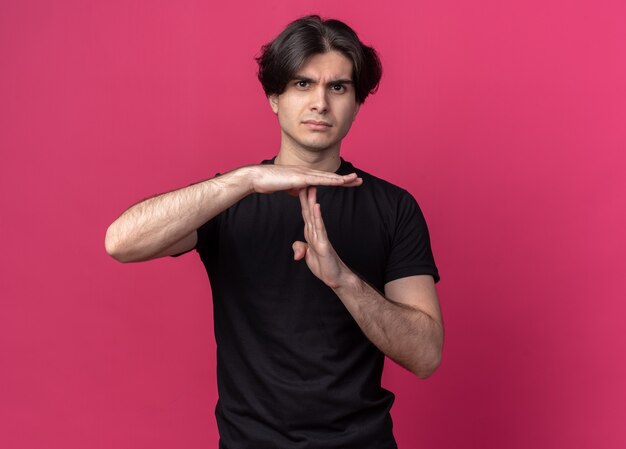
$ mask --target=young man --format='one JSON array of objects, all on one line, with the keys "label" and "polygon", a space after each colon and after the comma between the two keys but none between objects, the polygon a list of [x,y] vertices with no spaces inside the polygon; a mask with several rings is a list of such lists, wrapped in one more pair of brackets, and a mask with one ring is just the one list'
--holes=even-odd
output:
[{"label": "young man", "polygon": [[259,61],[259,78],[281,127],[281,145],[277,156],[258,165],[242,167],[203,182],[152,198],[127,209],[108,229],[106,239],[107,253],[124,262],[145,260],[197,250],[207,270],[212,287],[217,351],[219,400],[216,409],[221,449],[261,448],[396,448],[389,411],[395,396],[380,386],[385,354],[421,378],[430,376],[439,364],[443,342],[443,324],[434,283],[438,280],[425,221],[417,204],[407,191],[355,168],[340,157],[340,146],[366,96],[377,89],[382,68],[374,50],[362,44],[353,30],[341,22],[309,15],[290,24],[275,40],[263,47]]}]

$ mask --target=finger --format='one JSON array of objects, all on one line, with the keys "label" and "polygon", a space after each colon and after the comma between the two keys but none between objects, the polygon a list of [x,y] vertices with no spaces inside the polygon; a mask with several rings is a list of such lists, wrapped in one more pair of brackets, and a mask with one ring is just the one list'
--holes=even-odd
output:
[{"label": "finger", "polygon": [[334,186],[347,187],[354,187],[359,186],[363,183],[363,179],[359,177],[358,177],[356,173],[352,173],[352,174],[342,176],[342,182],[338,184],[334,184]]},{"label": "finger", "polygon": [[342,175],[343,178],[345,182],[349,182],[359,178],[357,174],[357,173],[354,172],[346,175]]},{"label": "finger", "polygon": [[343,179],[344,183],[350,182],[358,178],[358,176],[355,172],[349,174],[343,175],[341,175],[342,179]]},{"label": "finger", "polygon": [[317,238],[323,241],[327,241],[328,239],[326,231],[321,212],[321,206],[318,202],[315,206],[313,213],[314,215],[314,220]]},{"label": "finger", "polygon": [[294,260],[300,260],[304,258],[305,257],[308,246],[306,243],[300,241],[296,241],[292,244],[292,248],[294,252]]},{"label": "finger", "polygon": [[313,207],[316,203],[316,197],[317,189],[315,186],[311,186],[306,190],[308,190],[307,195],[308,202],[311,212],[313,209]]},{"label": "finger", "polygon": [[349,184],[353,182],[358,178],[356,173],[352,173],[347,175],[338,175],[334,173],[316,171],[315,173],[310,175],[306,177],[305,182],[309,185],[345,185]]},{"label": "finger", "polygon": [[315,221],[315,208],[317,203],[316,198],[316,187],[313,186],[308,188],[308,196],[307,200],[308,202],[309,214],[313,236],[315,238],[317,238],[317,227]]},{"label": "finger", "polygon": [[300,190],[299,194],[300,204],[301,202],[302,215],[304,223],[304,236],[306,241],[309,242],[311,238],[311,236],[313,225],[311,210],[310,210],[307,198],[308,194],[308,187]]},{"label": "finger", "polygon": [[300,200],[301,206],[303,205],[303,202],[306,197],[307,193],[307,187],[302,188],[298,189],[298,196]]},{"label": "finger", "polygon": [[347,182],[342,185],[342,187],[355,187],[359,186],[363,184],[363,179],[358,177],[352,181]]},{"label": "finger", "polygon": [[309,207],[307,199],[308,193],[308,188],[302,188],[304,189],[300,189],[299,194],[300,204],[301,202],[302,215],[305,222],[310,221],[310,214]]}]

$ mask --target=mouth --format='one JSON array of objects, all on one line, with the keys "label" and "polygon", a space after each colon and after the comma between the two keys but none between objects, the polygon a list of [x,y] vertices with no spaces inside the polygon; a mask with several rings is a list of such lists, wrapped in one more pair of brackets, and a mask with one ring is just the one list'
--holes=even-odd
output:
[{"label": "mouth", "polygon": [[329,128],[333,126],[329,123],[324,121],[311,120],[308,120],[301,122],[305,125],[311,129],[318,130],[324,130]]}]

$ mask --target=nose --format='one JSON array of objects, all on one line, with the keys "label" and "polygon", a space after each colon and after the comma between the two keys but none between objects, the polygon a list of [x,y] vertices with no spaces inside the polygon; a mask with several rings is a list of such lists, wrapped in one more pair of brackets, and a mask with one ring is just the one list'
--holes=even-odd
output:
[{"label": "nose", "polygon": [[321,82],[316,88],[311,91],[311,110],[319,113],[323,113],[327,112],[328,108],[327,89],[323,86]]}]

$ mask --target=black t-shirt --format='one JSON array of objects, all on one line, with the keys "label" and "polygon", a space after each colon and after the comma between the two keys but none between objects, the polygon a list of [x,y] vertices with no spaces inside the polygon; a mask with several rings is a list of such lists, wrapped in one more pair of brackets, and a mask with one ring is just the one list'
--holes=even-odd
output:
[{"label": "black t-shirt", "polygon": [[[217,374],[219,398],[215,411],[223,449],[356,448],[396,449],[389,412],[395,396],[380,386],[384,356],[365,336],[336,294],[311,273],[305,262],[293,260],[292,242],[303,241],[303,223],[299,199],[284,192],[270,194],[251,194],[217,216],[198,229],[197,249],[206,268],[212,287],[217,355]],[[417,203],[407,191],[357,169],[342,159],[338,174],[357,173],[364,181],[358,188],[318,187],[318,197],[329,239],[339,256],[350,268],[382,293],[386,282],[411,275],[428,274],[439,280],[431,249],[426,224]]]}]

